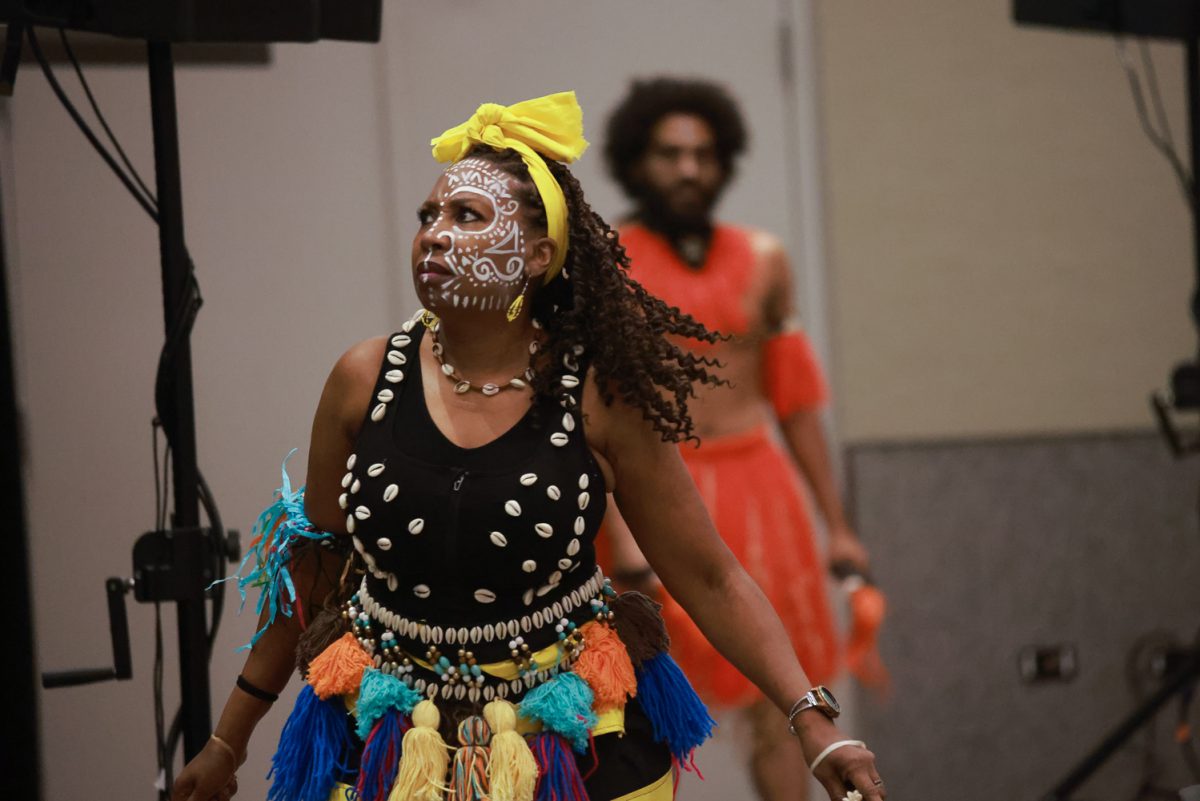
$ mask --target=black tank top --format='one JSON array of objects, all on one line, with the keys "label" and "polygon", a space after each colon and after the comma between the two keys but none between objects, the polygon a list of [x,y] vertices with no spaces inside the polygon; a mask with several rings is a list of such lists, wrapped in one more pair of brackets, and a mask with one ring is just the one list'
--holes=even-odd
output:
[{"label": "black tank top", "polygon": [[[425,399],[418,351],[425,328],[410,321],[389,340],[371,401],[343,482],[341,501],[354,544],[368,568],[357,596],[355,614],[370,618],[370,637],[398,646],[403,652],[423,657],[433,647],[457,665],[459,649],[471,650],[480,664],[507,659],[517,638],[535,651],[560,639],[561,621],[581,622],[594,616],[604,590],[592,545],[606,506],[604,479],[584,437],[580,408],[583,374],[574,363],[562,372],[560,398],[536,398],[527,413],[510,429],[482,447],[462,448],[449,441],[432,420]],[[436,676],[418,667],[413,675],[436,681]]]}]

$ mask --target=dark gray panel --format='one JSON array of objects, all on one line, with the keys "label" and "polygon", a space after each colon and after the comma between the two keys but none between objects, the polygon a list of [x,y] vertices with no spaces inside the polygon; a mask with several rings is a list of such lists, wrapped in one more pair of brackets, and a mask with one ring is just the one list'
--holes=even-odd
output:
[{"label": "dark gray panel", "polygon": [[[1200,626],[1200,537],[1196,509],[1200,460],[1175,462],[1157,437],[1146,433],[998,442],[865,445],[852,448],[848,456],[854,512],[891,606],[881,648],[895,678],[895,695],[886,707],[865,697],[860,701],[862,731],[876,751],[893,797],[943,801],[1034,800],[1051,787],[1135,702],[1126,677],[1126,662],[1134,642],[1152,630],[1165,630],[1188,642]],[[1028,686],[1018,676],[1017,654],[1026,644],[1062,642],[1076,644],[1081,668],[1075,682]],[[1131,799],[1136,795],[1145,738],[1138,738],[1080,792],[1079,799]],[[1161,781],[1177,787],[1191,782],[1166,735],[1175,722],[1175,705],[1160,721]]]}]

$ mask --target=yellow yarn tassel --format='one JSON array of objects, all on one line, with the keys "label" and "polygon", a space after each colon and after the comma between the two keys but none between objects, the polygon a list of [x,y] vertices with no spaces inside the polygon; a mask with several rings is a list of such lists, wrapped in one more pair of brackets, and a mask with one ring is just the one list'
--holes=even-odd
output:
[{"label": "yellow yarn tassel", "polygon": [[416,705],[412,715],[413,727],[403,736],[398,774],[387,801],[442,801],[446,788],[445,779],[450,760],[449,751],[438,730],[440,715],[433,701],[423,700]]},{"label": "yellow yarn tassel", "polygon": [[367,654],[353,634],[348,632],[334,642],[309,663],[307,679],[319,698],[325,700],[335,695],[345,695],[357,692],[365,668],[372,664],[371,657]]},{"label": "yellow yarn tassel", "polygon": [[492,731],[491,752],[489,769],[491,801],[533,801],[538,774],[537,763],[524,737],[516,731],[517,714],[514,705],[504,700],[493,700],[484,707],[483,714]]},{"label": "yellow yarn tassel", "polygon": [[593,709],[602,710],[613,707],[624,707],[628,697],[636,696],[637,690],[637,679],[629,655],[615,630],[608,626],[593,622],[584,625],[581,629],[584,637],[584,648],[572,669],[577,675],[588,683],[594,694]]}]

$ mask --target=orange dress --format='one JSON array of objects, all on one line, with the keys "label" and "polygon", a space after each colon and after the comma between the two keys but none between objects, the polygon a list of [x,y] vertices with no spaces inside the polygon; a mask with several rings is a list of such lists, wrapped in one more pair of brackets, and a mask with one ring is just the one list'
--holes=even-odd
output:
[{"label": "orange dress", "polygon": [[[830,682],[839,667],[839,643],[827,596],[824,563],[817,549],[799,472],[765,424],[747,432],[702,440],[700,447],[681,446],[680,451],[720,535],[772,603],[787,629],[796,653],[811,681]],[[665,239],[637,224],[622,227],[619,237],[631,260],[631,276],[653,294],[698,319],[709,328],[733,335],[747,334],[750,326],[744,300],[753,276],[755,256],[748,232],[730,225],[715,228],[705,264],[698,271],[683,264]],[[664,597],[664,613],[672,640],[671,651],[699,692],[710,703],[743,706],[761,698],[756,687],[715,651],[683,609],[671,597]],[[764,370],[767,385],[775,375],[785,374],[794,408],[822,405],[828,397],[821,371],[805,341],[798,347],[786,348],[791,357],[783,369]],[[764,357],[770,358],[770,345],[764,344]],[[764,398],[772,390],[764,385]]]}]

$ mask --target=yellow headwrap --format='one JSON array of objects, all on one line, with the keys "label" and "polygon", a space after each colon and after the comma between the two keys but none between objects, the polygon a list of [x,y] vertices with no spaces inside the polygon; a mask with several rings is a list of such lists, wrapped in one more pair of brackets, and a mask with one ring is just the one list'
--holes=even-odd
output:
[{"label": "yellow headwrap", "polygon": [[560,271],[568,248],[568,216],[563,191],[547,166],[544,157],[567,163],[574,162],[589,145],[583,136],[582,113],[574,92],[568,91],[533,99],[507,107],[492,103],[481,104],[469,120],[445,132],[431,141],[433,156],[438,162],[458,162],[477,144],[484,144],[498,150],[511,149],[521,155],[545,207],[548,235],[557,245],[556,254],[545,274],[544,281],[548,282]]}]

